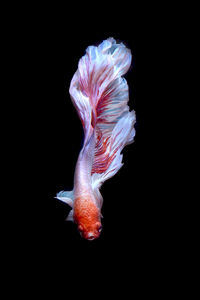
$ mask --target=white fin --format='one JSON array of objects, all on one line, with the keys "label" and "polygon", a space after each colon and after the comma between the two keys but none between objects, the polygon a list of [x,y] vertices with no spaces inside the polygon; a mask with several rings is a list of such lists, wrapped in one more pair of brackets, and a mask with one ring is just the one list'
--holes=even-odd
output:
[{"label": "white fin", "polygon": [[66,221],[72,221],[73,222],[74,221],[73,216],[73,212],[74,214],[73,208],[69,213],[66,219]]},{"label": "white fin", "polygon": [[71,207],[73,208],[74,195],[73,190],[71,191],[62,191],[58,193],[57,194],[55,198],[67,204]]},{"label": "white fin", "polygon": [[82,123],[84,131],[84,147],[85,145],[88,141],[91,135],[91,125],[92,113],[92,109],[91,104],[89,98],[80,91],[78,85],[78,73],[76,72],[73,77],[71,82],[69,91],[70,93],[71,99],[77,111]]},{"label": "white fin", "polygon": [[101,175],[99,174],[95,174],[97,173],[93,174],[91,178],[92,180],[92,186],[96,201],[97,201],[97,205],[99,208],[100,209],[101,209],[103,202],[103,198],[99,190],[100,186],[96,180],[95,182],[96,177],[93,175]]}]

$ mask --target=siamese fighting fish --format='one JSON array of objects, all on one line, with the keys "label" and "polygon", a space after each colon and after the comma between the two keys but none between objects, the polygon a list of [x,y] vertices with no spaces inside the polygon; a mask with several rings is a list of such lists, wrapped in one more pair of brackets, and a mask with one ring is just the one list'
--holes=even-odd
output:
[{"label": "siamese fighting fish", "polygon": [[132,56],[130,51],[122,42],[118,43],[114,38],[109,38],[97,46],[90,46],[86,49],[86,53],[79,61],[77,70],[72,78],[69,90],[72,102],[76,109],[82,124],[84,132],[84,139],[83,146],[79,154],[75,168],[74,179],[74,187],[72,191],[62,191],[56,194],[56,198],[68,204],[72,208],[66,220],[75,222],[82,237],[88,240],[93,240],[98,238],[102,229],[101,220],[102,216],[101,211],[103,200],[100,190],[103,183],[108,179],[115,175],[122,166],[122,156],[121,151],[127,145],[133,142],[135,134],[134,125],[136,121],[135,111],[130,111],[128,104],[129,98],[128,86],[126,80],[122,77],[130,68]]}]

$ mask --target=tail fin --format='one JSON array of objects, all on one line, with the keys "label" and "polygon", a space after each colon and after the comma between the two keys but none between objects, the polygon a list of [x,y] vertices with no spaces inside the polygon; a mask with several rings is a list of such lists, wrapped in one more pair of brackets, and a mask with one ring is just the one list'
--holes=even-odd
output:
[{"label": "tail fin", "polygon": [[128,110],[127,101],[128,103],[128,87],[125,79],[121,79],[121,75],[125,74],[129,68],[131,63],[131,55],[130,50],[125,47],[122,43],[118,44],[116,42],[113,38],[109,38],[101,43],[98,47],[91,46],[86,49],[86,55],[81,58],[79,62],[78,69],[74,75],[71,82],[69,91],[71,96],[72,101],[77,110],[83,126],[85,135],[85,144],[87,143],[94,127],[97,127],[98,134],[102,133],[104,138],[109,137],[116,123],[119,119],[122,113]]},{"label": "tail fin", "polygon": [[135,131],[133,127],[135,122],[135,112],[130,112],[127,104],[129,99],[128,94],[128,86],[126,80],[120,76],[127,72],[130,66],[132,57],[130,50],[126,48],[124,44],[116,42],[113,38],[109,38],[101,43],[98,47],[92,46],[88,47],[84,56],[80,59],[78,68],[71,82],[70,89],[70,94],[73,102],[77,110],[83,125],[85,135],[84,146],[86,145],[95,129],[96,138],[95,153],[92,167],[93,183],[97,185],[114,175],[122,165],[122,156],[120,153],[125,145],[133,141]]}]

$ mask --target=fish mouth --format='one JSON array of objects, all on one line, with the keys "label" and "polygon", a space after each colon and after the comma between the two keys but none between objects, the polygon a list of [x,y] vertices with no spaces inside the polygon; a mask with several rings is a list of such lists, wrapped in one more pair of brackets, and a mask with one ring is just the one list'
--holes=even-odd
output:
[{"label": "fish mouth", "polygon": [[93,240],[98,237],[96,236],[91,232],[90,232],[88,233],[86,238],[88,239],[86,240]]},{"label": "fish mouth", "polygon": [[93,233],[86,233],[88,234],[81,233],[81,236],[85,239],[91,241],[96,239],[100,236]]},{"label": "fish mouth", "polygon": [[97,237],[92,236],[90,237],[88,237],[87,240],[93,240]]}]

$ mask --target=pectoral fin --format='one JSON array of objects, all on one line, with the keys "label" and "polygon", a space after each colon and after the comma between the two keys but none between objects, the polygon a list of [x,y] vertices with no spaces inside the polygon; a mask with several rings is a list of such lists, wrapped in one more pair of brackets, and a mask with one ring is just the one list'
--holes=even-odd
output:
[{"label": "pectoral fin", "polygon": [[74,221],[73,216],[73,208],[69,213],[66,219],[64,220],[68,221],[72,221],[73,222]]},{"label": "pectoral fin", "polygon": [[71,207],[73,208],[73,203],[74,199],[73,190],[71,191],[62,191],[58,193],[57,194],[55,198],[67,204]]}]

